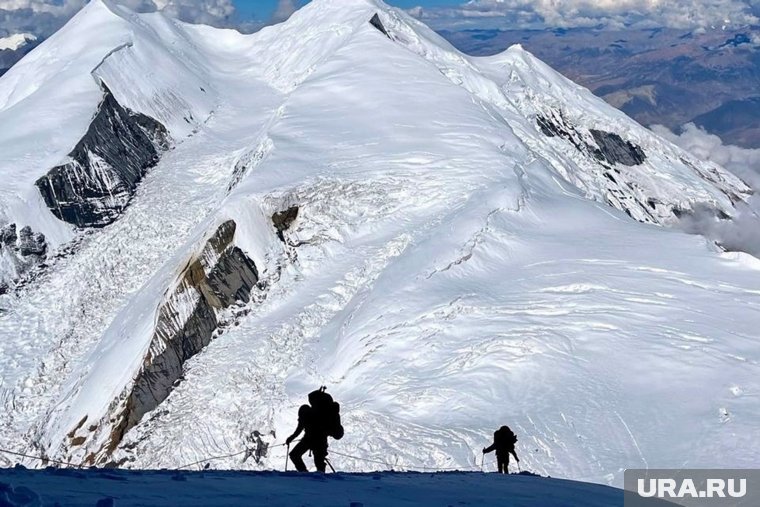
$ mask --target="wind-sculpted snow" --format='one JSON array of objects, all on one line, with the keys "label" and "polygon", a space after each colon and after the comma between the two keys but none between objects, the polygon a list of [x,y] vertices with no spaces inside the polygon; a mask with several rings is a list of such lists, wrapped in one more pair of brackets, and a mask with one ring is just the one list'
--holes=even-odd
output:
[{"label": "wind-sculpted snow", "polygon": [[[118,17],[130,26],[114,39],[132,38],[134,51],[167,38],[189,55],[190,83],[201,76],[215,102],[214,112],[149,171],[122,217],[108,227],[77,237],[75,251],[55,261],[26,289],[0,297],[0,397],[9,416],[0,422],[0,445],[77,463],[112,463],[135,468],[175,467],[224,455],[210,466],[252,469],[282,468],[285,458],[284,436],[291,432],[306,392],[324,384],[341,404],[346,436],[330,446],[340,470],[476,467],[492,431],[505,422],[517,431],[522,464],[539,473],[619,484],[625,467],[758,466],[759,372],[760,272],[756,258],[725,252],[709,241],[662,226],[702,204],[729,217],[749,189],[724,169],[696,159],[630,121],[516,47],[493,58],[472,58],[457,52],[420,23],[376,0],[313,0],[287,22],[250,35],[174,23],[158,15]],[[234,221],[234,242],[200,270],[190,269],[218,230]],[[259,462],[239,458],[256,430],[271,452]],[[213,303],[216,287],[239,296],[221,312]],[[91,5],[71,23],[89,26],[96,7]],[[170,90],[154,82],[146,71],[144,90]],[[376,14],[389,38],[370,23]],[[53,54],[44,43],[36,54]]]},{"label": "wind-sculpted snow", "polygon": [[157,164],[162,151],[168,149],[168,134],[163,125],[148,117],[125,109],[117,102],[108,88],[104,87],[104,97],[85,135],[69,155],[71,161],[52,169],[36,183],[46,203],[55,216],[64,221],[81,228],[106,226],[118,218],[131,200],[139,184],[149,169]]}]

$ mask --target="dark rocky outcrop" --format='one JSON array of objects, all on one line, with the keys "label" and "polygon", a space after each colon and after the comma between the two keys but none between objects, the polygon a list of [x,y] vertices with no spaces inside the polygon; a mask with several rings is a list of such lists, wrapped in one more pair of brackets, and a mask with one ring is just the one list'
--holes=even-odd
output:
[{"label": "dark rocky outcrop", "polygon": [[584,153],[592,154],[597,160],[606,162],[612,165],[619,163],[628,166],[641,165],[646,159],[646,153],[638,146],[623,139],[618,134],[596,129],[588,130],[596,143],[596,147],[584,140],[577,129],[560,113],[549,116],[538,115],[536,119],[538,126],[542,133],[548,137],[560,137],[571,142],[575,148]]},{"label": "dark rocky outcrop", "polygon": [[727,221],[732,219],[732,217],[722,210],[709,203],[695,203],[692,208],[676,207],[673,210],[674,215],[681,220],[688,219],[696,222],[702,219],[705,219],[719,221]]},{"label": "dark rocky outcrop", "polygon": [[167,148],[169,136],[164,126],[151,118],[124,108],[116,100],[108,88],[103,86],[104,97],[87,131],[69,155],[70,161],[52,169],[36,183],[48,207],[59,219],[79,227],[104,227],[117,219],[129,203],[143,177],[149,169],[157,164],[161,151]]},{"label": "dark rocky outcrop", "polygon": [[299,206],[293,206],[286,210],[276,213],[272,216],[272,220],[280,240],[285,242],[284,232],[288,230],[297,218],[299,213]]},{"label": "dark rocky outcrop", "polygon": [[569,133],[556,122],[551,120],[545,116],[541,115],[537,115],[537,123],[542,133],[548,137],[568,137]]},{"label": "dark rocky outcrop", "polygon": [[564,116],[562,112],[556,113],[553,112],[550,116],[537,115],[537,123],[542,133],[548,137],[559,137],[568,141],[577,149],[581,152],[588,153],[590,148],[576,128]]},{"label": "dark rocky outcrop", "polygon": [[375,13],[370,20],[370,24],[390,39],[391,38],[388,32],[380,19],[379,14]]},{"label": "dark rocky outcrop", "polygon": [[641,165],[646,159],[646,155],[640,147],[628,141],[623,140],[618,134],[592,129],[590,131],[599,149],[593,149],[594,155],[601,160],[605,160],[611,164],[619,163],[628,166],[632,166]]},{"label": "dark rocky outcrop", "polygon": [[11,262],[14,267],[15,273],[0,273],[0,286],[5,288],[0,293],[8,292],[12,287],[16,287],[19,280],[36,267],[43,265],[47,257],[48,247],[44,234],[34,232],[30,226],[26,226],[17,232],[17,225],[13,223],[0,228],[0,254]]},{"label": "dark rocky outcrop", "polygon": [[27,257],[31,256],[44,257],[47,252],[47,246],[45,236],[40,233],[34,234],[30,226],[26,226],[19,231],[18,240],[18,250],[21,256]]},{"label": "dark rocky outcrop", "polygon": [[606,179],[602,182],[606,194],[605,201],[608,205],[618,208],[637,220],[646,223],[659,223],[653,214],[657,209],[657,204],[640,198],[636,183],[627,178],[616,165],[634,166],[642,164],[646,159],[646,154],[640,147],[624,139],[617,134],[595,129],[581,131],[560,111],[551,111],[537,115],[536,122],[540,131],[548,137],[562,138],[571,144],[577,151],[598,163],[602,170],[601,175]]},{"label": "dark rocky outcrop", "polygon": [[115,449],[125,433],[168,397],[176,383],[181,380],[185,362],[200,352],[210,343],[222,320],[224,311],[234,306],[247,304],[258,281],[259,275],[256,265],[234,243],[236,225],[234,221],[228,221],[220,226],[207,242],[201,254],[190,262],[183,272],[177,286],[158,311],[158,317],[150,349],[131,389],[128,393],[117,425],[112,433],[109,451]]},{"label": "dark rocky outcrop", "polygon": [[539,114],[536,118],[536,123],[543,134],[548,137],[560,137],[572,143],[578,151],[592,155],[598,160],[612,164],[621,164],[629,166],[642,165],[647,158],[646,154],[640,147],[612,132],[607,132],[603,130],[592,129],[588,131],[594,139],[596,146],[585,140],[573,124],[567,120],[561,112],[546,116]]},{"label": "dark rocky outcrop", "polygon": [[18,237],[17,234],[17,227],[15,223],[14,224],[10,224],[0,229],[0,242],[2,245],[7,247],[15,245]]}]

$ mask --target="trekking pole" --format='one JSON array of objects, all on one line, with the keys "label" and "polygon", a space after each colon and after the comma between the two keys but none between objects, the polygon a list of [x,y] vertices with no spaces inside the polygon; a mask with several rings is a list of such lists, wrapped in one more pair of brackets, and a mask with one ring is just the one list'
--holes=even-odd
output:
[{"label": "trekking pole", "polygon": [[330,461],[326,458],[325,457],[325,461],[329,466],[333,473],[336,473],[336,471]]},{"label": "trekking pole", "polygon": [[290,443],[286,444],[286,453],[285,460],[286,458],[285,468],[285,472],[287,472],[288,466],[289,451],[289,447]]}]

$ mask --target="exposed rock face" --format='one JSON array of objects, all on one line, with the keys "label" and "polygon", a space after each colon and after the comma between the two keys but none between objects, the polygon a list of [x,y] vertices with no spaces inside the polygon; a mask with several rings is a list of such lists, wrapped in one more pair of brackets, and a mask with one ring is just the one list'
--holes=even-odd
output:
[{"label": "exposed rock face", "polygon": [[281,241],[285,242],[284,232],[289,229],[298,216],[299,212],[299,206],[294,206],[286,210],[275,213],[272,217],[273,223],[277,231],[278,236]]},{"label": "exposed rock face", "polygon": [[35,233],[28,225],[17,231],[17,224],[8,224],[0,229],[0,257],[12,266],[10,272],[3,272],[0,282],[0,293],[5,293],[15,286],[17,281],[32,269],[44,263],[48,252],[48,247],[45,236],[40,233]]},{"label": "exposed rock face", "polygon": [[18,250],[21,256],[27,257],[32,256],[45,257],[47,250],[47,246],[45,237],[42,233],[34,234],[30,226],[26,226],[20,230],[18,241]]},{"label": "exposed rock face", "polygon": [[632,180],[625,175],[617,165],[636,166],[643,164],[646,160],[646,154],[640,147],[624,139],[617,134],[599,130],[587,130],[578,128],[560,111],[552,111],[544,115],[538,115],[536,121],[541,132],[548,137],[558,137],[567,141],[580,153],[597,164],[605,180],[602,184],[604,191],[604,200],[607,204],[623,211],[636,220],[646,223],[660,223],[655,213],[668,206],[650,197]]},{"label": "exposed rock face", "polygon": [[573,127],[561,113],[550,118],[542,115],[537,116],[537,124],[544,135],[551,137],[561,137],[571,142],[579,151],[593,155],[597,159],[613,165],[618,163],[628,166],[640,165],[646,161],[646,155],[642,148],[621,138],[618,134],[595,129],[589,131],[597,146],[593,146]]},{"label": "exposed rock face", "polygon": [[6,247],[15,245],[18,237],[17,234],[17,228],[16,224],[10,224],[0,229],[0,243]]},{"label": "exposed rock face", "polygon": [[248,303],[259,276],[257,268],[244,252],[234,245],[236,225],[234,221],[228,221],[220,226],[215,233],[207,242],[201,254],[190,262],[181,276],[177,286],[158,311],[158,317],[150,349],[143,366],[126,398],[121,413],[117,416],[119,421],[112,434],[108,452],[116,448],[126,432],[137,424],[144,415],[154,409],[169,396],[173,387],[182,377],[185,362],[200,352],[208,345],[219,326],[223,311],[234,306]]},{"label": "exposed rock face", "polygon": [[390,38],[390,36],[383,24],[378,14],[377,13],[370,19],[370,24],[389,38]]},{"label": "exposed rock face", "polygon": [[624,141],[618,134],[592,129],[590,132],[594,138],[598,147],[594,152],[595,156],[601,160],[605,160],[611,164],[619,163],[628,166],[634,166],[642,164],[647,159],[644,151],[638,146],[628,141]]},{"label": "exposed rock face", "polygon": [[116,220],[129,203],[139,183],[149,169],[158,163],[160,151],[168,147],[168,132],[160,123],[146,116],[123,108],[104,85],[104,97],[86,133],[69,155],[71,161],[52,169],[36,183],[47,205],[58,218],[77,227],[103,227]]},{"label": "exposed rock face", "polygon": [[559,137],[571,142],[576,149],[583,153],[587,153],[595,149],[590,146],[576,129],[564,116],[561,112],[553,114],[551,118],[541,115],[537,116],[537,123],[543,134],[549,137]]}]

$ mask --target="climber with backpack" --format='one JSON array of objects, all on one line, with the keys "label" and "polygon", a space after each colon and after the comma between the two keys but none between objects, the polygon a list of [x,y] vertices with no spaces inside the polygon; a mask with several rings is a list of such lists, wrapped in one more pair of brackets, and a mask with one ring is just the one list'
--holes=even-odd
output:
[{"label": "climber with backpack", "polygon": [[515,450],[515,445],[517,441],[517,437],[513,431],[507,426],[503,426],[494,433],[494,441],[492,445],[483,449],[484,455],[495,450],[496,454],[499,473],[508,474],[509,457],[510,453],[514,456],[517,463],[520,462]]},{"label": "climber with backpack", "polygon": [[308,397],[310,405],[303,405],[299,408],[298,417],[298,426],[295,431],[286,441],[288,446],[304,431],[304,436],[289,453],[289,457],[299,472],[308,472],[302,457],[308,450],[312,452],[315,466],[319,472],[325,472],[328,443],[328,437],[338,440],[343,437],[344,431],[340,419],[340,405],[334,401],[331,395],[326,392],[326,386],[310,393]]}]

